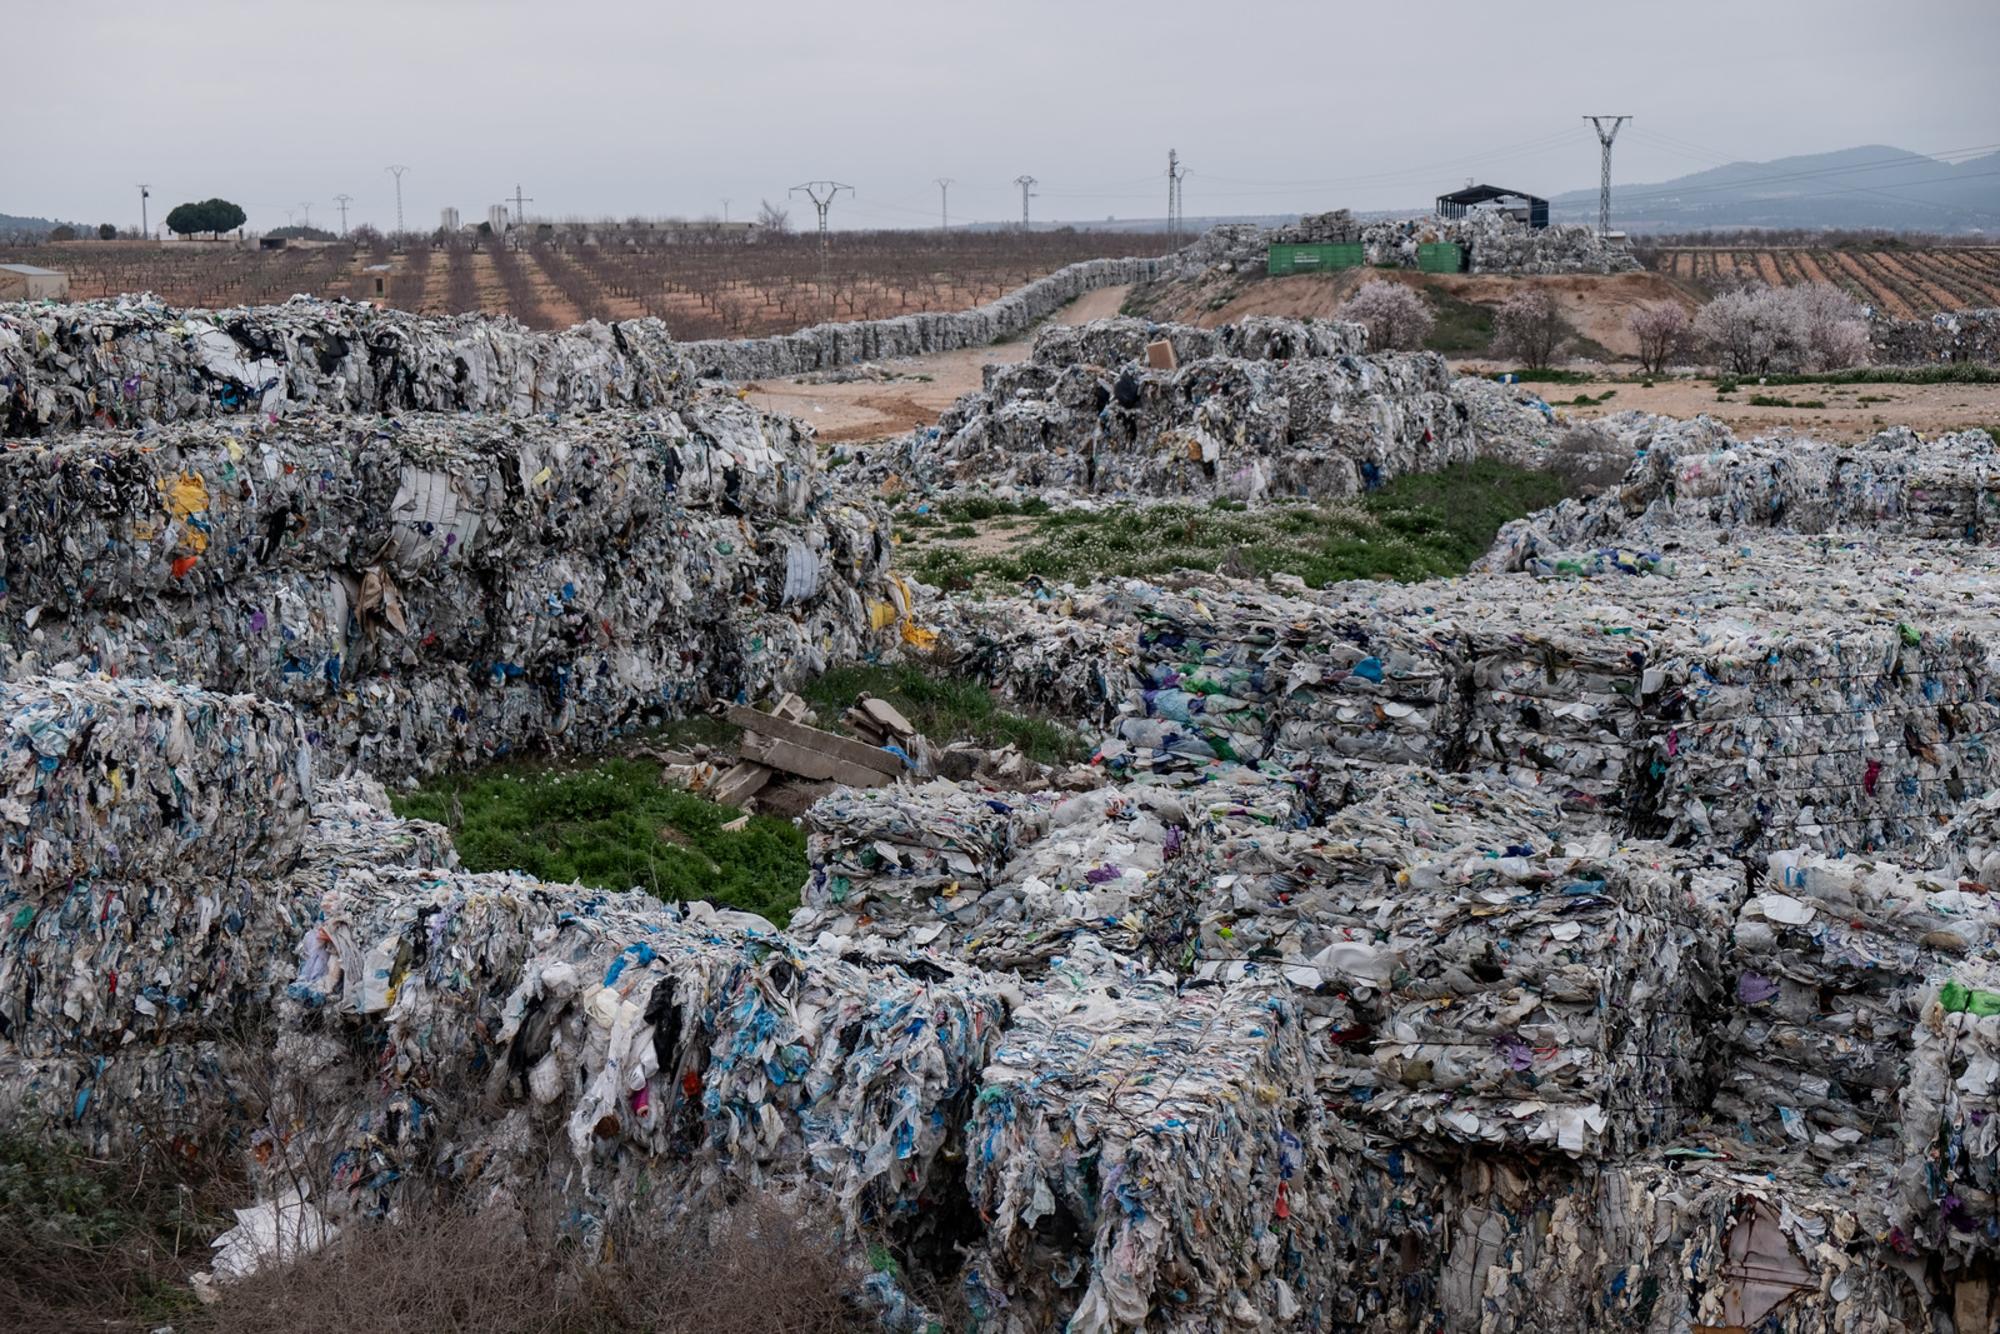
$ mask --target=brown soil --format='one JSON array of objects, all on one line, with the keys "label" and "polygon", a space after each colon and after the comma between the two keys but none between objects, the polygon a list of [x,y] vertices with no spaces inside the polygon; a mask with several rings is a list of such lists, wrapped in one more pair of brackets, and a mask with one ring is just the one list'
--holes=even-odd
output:
[{"label": "brown soil", "polygon": [[[1585,420],[1635,408],[1685,419],[1704,413],[1718,418],[1743,437],[1789,428],[1812,438],[1831,441],[1861,441],[1890,426],[1906,425],[1927,436],[1978,426],[2000,429],[2000,385],[1799,385],[1762,388],[1749,381],[1727,398],[1718,398],[1713,381],[1657,381],[1652,388],[1627,382],[1551,385],[1542,388],[1551,403],[1568,419]],[[1796,403],[1807,399],[1828,404],[1822,409],[1750,406],[1747,400],[1756,393]],[[1593,397],[1615,390],[1610,400],[1595,406],[1569,406],[1567,400],[1580,395]]]},{"label": "brown soil", "polygon": [[[961,395],[981,388],[984,366],[1011,363],[1025,358],[1031,346],[1031,335],[1000,344],[887,363],[885,368],[904,374],[930,376],[930,380],[860,381],[829,384],[808,384],[792,378],[749,385],[749,400],[766,410],[793,415],[814,426],[819,440],[827,444],[861,443],[890,438],[933,423]],[[1078,324],[1117,314],[1130,289],[1121,285],[1091,292],[1052,315],[1050,323]]]}]

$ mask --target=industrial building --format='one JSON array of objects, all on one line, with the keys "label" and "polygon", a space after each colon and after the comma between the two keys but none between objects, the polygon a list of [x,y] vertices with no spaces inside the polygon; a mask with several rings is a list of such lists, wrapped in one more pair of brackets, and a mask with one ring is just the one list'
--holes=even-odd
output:
[{"label": "industrial building", "polygon": [[1549,224],[1549,205],[1546,199],[1523,192],[1485,184],[1469,185],[1461,190],[1438,196],[1436,200],[1436,214],[1444,218],[1462,218],[1475,208],[1498,205],[1497,210],[1534,229],[1546,228]]}]

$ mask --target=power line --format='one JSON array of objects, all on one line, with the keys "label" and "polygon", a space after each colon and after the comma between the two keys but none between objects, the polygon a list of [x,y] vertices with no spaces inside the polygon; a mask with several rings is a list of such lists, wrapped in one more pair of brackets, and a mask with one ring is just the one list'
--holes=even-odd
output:
[{"label": "power line", "polygon": [[819,264],[819,287],[828,317],[832,314],[830,285],[828,279],[830,231],[829,233],[829,208],[842,190],[854,195],[853,187],[831,180],[815,180],[791,188],[788,194],[804,193],[815,206],[818,218]]},{"label": "power line", "polygon": [[949,227],[948,214],[948,191],[951,185],[957,183],[951,178],[937,178],[934,182],[940,190],[940,221],[941,231],[948,231]]},{"label": "power line", "polygon": [[[1628,115],[1605,116],[1590,115],[1583,117],[1591,122],[1601,143],[1601,168],[1599,230],[1600,236],[1609,235],[1612,159],[1612,146],[1620,127],[1632,117]],[[1607,119],[1611,120],[1610,130],[1606,130],[1603,123]]]},{"label": "power line", "polygon": [[348,206],[352,201],[353,197],[345,193],[335,195],[334,199],[339,209],[341,217],[340,234],[344,236],[348,233],[347,216]]},{"label": "power line", "polygon": [[516,226],[518,228],[524,224],[524,202],[534,202],[532,197],[525,197],[522,192],[522,186],[517,182],[514,198]]}]

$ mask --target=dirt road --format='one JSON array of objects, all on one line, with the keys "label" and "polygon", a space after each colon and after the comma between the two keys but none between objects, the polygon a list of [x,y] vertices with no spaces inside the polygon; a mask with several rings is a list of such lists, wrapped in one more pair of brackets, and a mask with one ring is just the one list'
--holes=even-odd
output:
[{"label": "dirt road", "polygon": [[[749,399],[767,410],[789,414],[813,425],[822,444],[859,443],[894,437],[920,426],[934,424],[941,412],[961,395],[980,388],[985,365],[1011,363],[1025,358],[1031,346],[1032,334],[1000,344],[883,363],[881,368],[900,377],[889,381],[859,380],[846,383],[812,384],[796,379],[761,381],[749,387]],[[1091,292],[1051,315],[1049,323],[1078,324],[1117,315],[1130,288],[1118,285]]]},{"label": "dirt road", "polygon": [[[1890,384],[1759,386],[1747,380],[1734,393],[1719,397],[1712,381],[1657,381],[1652,387],[1626,382],[1539,386],[1548,402],[1571,420],[1585,420],[1633,408],[1687,419],[1705,412],[1724,422],[1742,438],[1789,428],[1800,434],[1827,441],[1863,441],[1888,426],[1907,425],[1926,436],[1977,426],[2000,432],[2000,385],[1902,385]],[[1820,408],[1751,405],[1752,396],[1762,396],[1795,405],[1808,402],[1824,403]],[[1597,398],[1610,390],[1612,396],[1602,404],[1576,405],[1569,401],[1578,396]]]}]

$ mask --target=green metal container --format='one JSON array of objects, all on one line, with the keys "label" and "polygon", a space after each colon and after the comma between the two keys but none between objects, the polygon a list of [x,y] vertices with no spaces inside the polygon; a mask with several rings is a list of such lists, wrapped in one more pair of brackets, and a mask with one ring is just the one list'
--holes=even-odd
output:
[{"label": "green metal container", "polygon": [[1442,243],[1425,243],[1418,246],[1418,267],[1420,271],[1432,273],[1456,273],[1462,271],[1464,260],[1462,248],[1456,244]]},{"label": "green metal container", "polygon": [[1284,276],[1292,274],[1335,270],[1361,266],[1364,261],[1363,245],[1356,243],[1276,244],[1269,247],[1267,259],[1268,276]]}]

